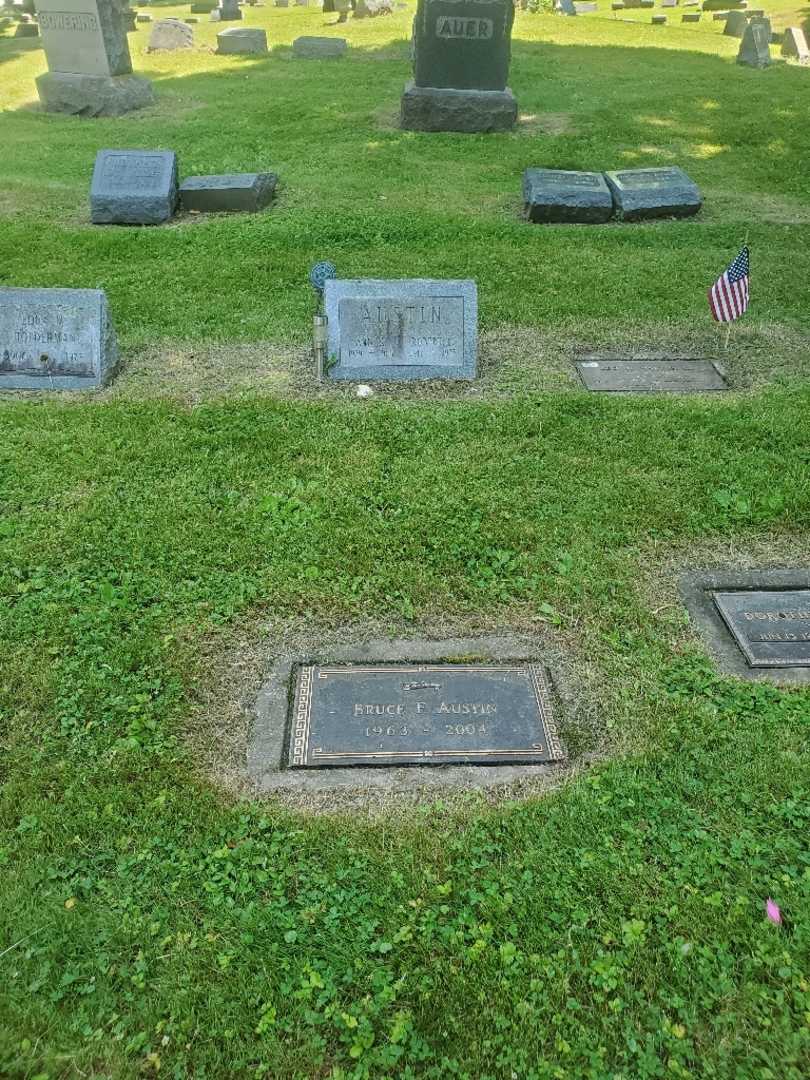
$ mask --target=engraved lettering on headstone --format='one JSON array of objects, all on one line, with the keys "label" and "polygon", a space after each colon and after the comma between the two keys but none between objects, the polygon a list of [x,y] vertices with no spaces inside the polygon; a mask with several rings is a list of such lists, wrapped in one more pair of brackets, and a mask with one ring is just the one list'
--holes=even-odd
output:
[{"label": "engraved lettering on headstone", "polygon": [[810,666],[810,589],[774,591],[718,591],[713,593],[714,602],[720,614],[751,667],[777,667]]},{"label": "engraved lettering on headstone", "polygon": [[488,40],[493,38],[494,24],[491,19],[468,17],[457,18],[446,16],[439,16],[436,23],[436,38],[451,39],[467,39]]},{"label": "engraved lettering on headstone", "polygon": [[464,298],[427,296],[405,301],[383,298],[372,299],[344,298],[338,303],[342,339],[340,361],[343,366],[364,366],[370,363],[397,366],[437,365],[442,366],[462,365],[464,349]]}]

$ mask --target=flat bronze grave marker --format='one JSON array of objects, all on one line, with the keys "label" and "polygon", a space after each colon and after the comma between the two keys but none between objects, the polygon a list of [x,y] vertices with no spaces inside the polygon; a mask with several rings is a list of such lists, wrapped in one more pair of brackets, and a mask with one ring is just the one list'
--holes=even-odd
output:
[{"label": "flat bronze grave marker", "polygon": [[716,607],[750,667],[810,667],[810,589],[766,591],[714,591],[712,595]]},{"label": "flat bronze grave marker", "polygon": [[602,392],[682,392],[728,391],[728,384],[713,362],[705,359],[596,359],[587,358],[576,362],[576,367],[582,381],[589,391]]},{"label": "flat bronze grave marker", "polygon": [[289,742],[290,768],[318,768],[334,766],[538,763],[560,760],[563,756],[552,714],[549,685],[544,669],[538,664],[377,664],[366,665],[305,665],[298,670]]}]

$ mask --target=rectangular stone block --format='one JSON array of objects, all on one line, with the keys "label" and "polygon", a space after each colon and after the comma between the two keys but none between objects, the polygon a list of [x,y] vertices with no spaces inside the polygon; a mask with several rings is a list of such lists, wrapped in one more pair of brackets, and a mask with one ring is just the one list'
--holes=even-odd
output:
[{"label": "rectangular stone block", "polygon": [[173,151],[111,150],[100,150],[97,155],[92,180],[90,197],[92,222],[96,224],[159,224],[170,219],[175,211],[178,199],[177,159]]},{"label": "rectangular stone block", "polygon": [[750,667],[810,667],[810,589],[798,590],[761,591],[749,590],[713,592],[713,598],[719,612]]},{"label": "rectangular stone block", "polygon": [[107,76],[127,75],[133,71],[126,34],[126,27],[118,5],[107,0],[37,0],[38,19],[48,66],[50,72]]},{"label": "rectangular stone block", "polygon": [[430,379],[471,379],[475,377],[477,358],[477,287],[472,280],[349,280],[334,279],[326,281],[324,297],[328,326],[328,378],[361,382]]},{"label": "rectangular stone block", "polygon": [[54,390],[59,389],[88,389],[103,385],[114,373],[118,360],[116,341],[105,292],[92,289],[52,289],[0,287],[0,389]]},{"label": "rectangular stone block", "polygon": [[309,59],[326,59],[339,58],[345,55],[348,45],[346,39],[311,36],[302,36],[293,41],[292,48],[294,57]]},{"label": "rectangular stone block", "polygon": [[608,172],[604,176],[613,194],[615,210],[620,220],[634,221],[662,217],[685,217],[695,215],[702,207],[702,197],[698,188],[681,168],[674,166],[637,169]]},{"label": "rectangular stone block", "polygon": [[720,372],[711,361],[703,359],[622,359],[584,358],[575,365],[585,387],[591,392],[666,392],[687,393],[728,390],[728,385]]},{"label": "rectangular stone block", "polygon": [[485,133],[511,130],[516,123],[518,110],[516,98],[508,87],[502,91],[441,89],[418,86],[411,81],[406,86],[401,99],[400,123],[403,129],[434,132],[439,131],[470,133]]},{"label": "rectangular stone block", "polygon": [[611,193],[601,173],[535,168],[525,170],[523,178],[523,195],[526,214],[529,221],[535,223],[584,223],[595,224],[607,222],[613,216],[613,201]]},{"label": "rectangular stone block", "polygon": [[234,174],[188,177],[180,187],[180,198],[183,208],[190,211],[209,212],[236,211],[254,212],[262,209],[271,202],[277,182],[277,174],[267,173]]},{"label": "rectangular stone block", "polygon": [[697,23],[701,21],[701,12],[691,12],[682,14],[682,23]]},{"label": "rectangular stone block", "polygon": [[268,50],[266,31],[260,28],[232,27],[218,32],[217,37],[217,53],[221,55],[246,54],[266,54]]},{"label": "rectangular stone block", "polygon": [[298,669],[294,703],[289,730],[289,767],[294,768],[462,764],[475,765],[524,762],[534,764],[560,760],[564,756],[553,715],[548,677],[538,664],[443,664],[305,665]]}]

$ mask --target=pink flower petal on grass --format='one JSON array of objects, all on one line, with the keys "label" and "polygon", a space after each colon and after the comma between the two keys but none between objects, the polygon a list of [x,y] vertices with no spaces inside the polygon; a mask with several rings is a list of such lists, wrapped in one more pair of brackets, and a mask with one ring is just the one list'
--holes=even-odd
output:
[{"label": "pink flower petal on grass", "polygon": [[782,918],[781,911],[778,905],[769,897],[766,901],[765,907],[767,918],[776,925],[782,925]]}]

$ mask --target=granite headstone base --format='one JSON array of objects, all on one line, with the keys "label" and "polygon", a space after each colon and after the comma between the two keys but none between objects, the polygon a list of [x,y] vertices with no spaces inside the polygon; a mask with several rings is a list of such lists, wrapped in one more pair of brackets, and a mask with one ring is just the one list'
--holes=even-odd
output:
[{"label": "granite headstone base", "polygon": [[247,174],[236,174],[188,177],[180,187],[180,197],[183,208],[190,211],[207,212],[239,211],[246,212],[256,212],[267,206],[272,200],[278,178],[274,173]]},{"label": "granite headstone base", "polygon": [[477,133],[510,131],[517,121],[518,107],[515,96],[508,87],[502,91],[482,90],[459,90],[416,86],[413,80],[406,85],[401,101],[401,125],[403,129],[433,132],[446,131],[450,132]]},{"label": "granite headstone base", "polygon": [[36,84],[41,104],[45,111],[90,117],[117,116],[152,105],[154,101],[154,91],[150,81],[134,75],[110,76],[49,72],[37,77]]},{"label": "granite headstone base", "polygon": [[570,223],[599,224],[607,222],[613,215],[613,201],[611,193],[601,173],[595,173],[537,168],[525,170],[523,180],[523,196],[527,219],[534,223]]}]

